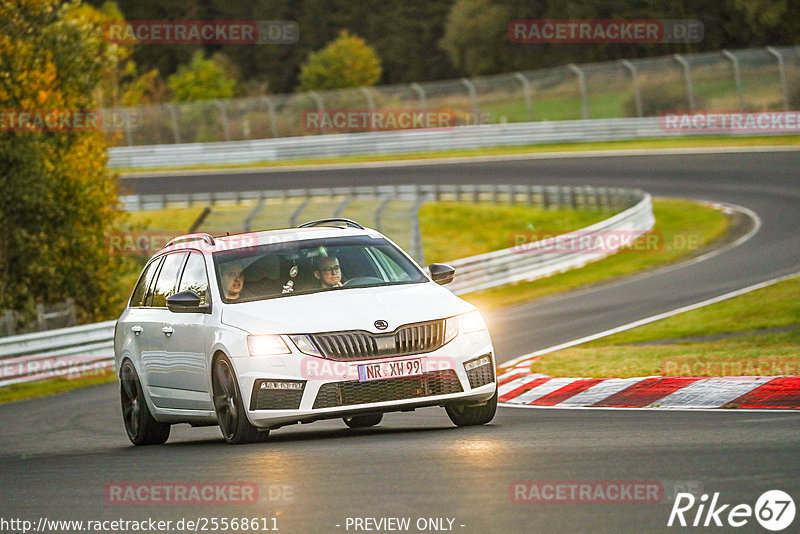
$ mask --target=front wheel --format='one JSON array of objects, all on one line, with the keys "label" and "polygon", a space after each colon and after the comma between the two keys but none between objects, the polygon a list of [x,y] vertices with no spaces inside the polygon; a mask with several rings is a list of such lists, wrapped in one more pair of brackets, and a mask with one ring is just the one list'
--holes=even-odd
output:
[{"label": "front wheel", "polygon": [[494,396],[485,404],[480,406],[471,406],[460,404],[445,405],[446,412],[453,423],[458,426],[475,426],[489,423],[494,417],[496,413],[498,398],[498,393],[496,389]]},{"label": "front wheel", "polygon": [[383,415],[381,412],[376,414],[358,415],[359,416],[344,417],[343,420],[346,425],[351,428],[365,428],[377,425],[381,422]]},{"label": "front wheel", "polygon": [[251,424],[244,409],[242,399],[230,361],[224,356],[220,356],[214,363],[212,376],[213,398],[215,409],[222,434],[226,441],[231,444],[240,444],[251,443],[265,440],[268,436],[270,430],[260,430]]},{"label": "front wheel", "polygon": [[162,444],[167,441],[170,433],[170,424],[157,422],[151,415],[145,399],[139,378],[133,364],[127,359],[120,371],[120,392],[123,418],[127,434],[131,442],[136,445]]}]

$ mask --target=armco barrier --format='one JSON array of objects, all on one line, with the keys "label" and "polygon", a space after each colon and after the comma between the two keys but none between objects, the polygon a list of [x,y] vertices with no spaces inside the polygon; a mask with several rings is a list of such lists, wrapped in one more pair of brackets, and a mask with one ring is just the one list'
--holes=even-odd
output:
[{"label": "armco barrier", "polygon": [[[113,367],[113,336],[115,320],[99,323],[10,337],[0,338],[0,386],[33,381],[56,376],[74,376],[90,370],[94,371]],[[484,195],[503,196],[511,203],[520,196],[532,204],[557,207],[562,205],[616,207],[624,210],[610,218],[573,233],[584,235],[615,231],[638,234],[652,229],[654,222],[650,195],[640,190],[609,188],[535,186],[496,186],[414,186],[413,194],[429,200],[470,197],[477,199]],[[450,262],[458,271],[455,280],[448,287],[457,295],[519,281],[543,277],[579,266],[614,252],[608,248],[601,253],[525,254],[506,249]]]},{"label": "armco barrier", "polygon": [[[195,165],[233,164],[361,155],[379,155],[417,153],[457,149],[467,149],[569,142],[593,142],[638,139],[667,138],[688,135],[727,135],[718,131],[667,132],[662,128],[659,117],[631,118],[492,124],[420,131],[414,130],[337,134],[241,141],[119,147],[110,148],[108,166],[115,168],[132,168],[175,167]],[[741,132],[752,136],[754,132]]]}]

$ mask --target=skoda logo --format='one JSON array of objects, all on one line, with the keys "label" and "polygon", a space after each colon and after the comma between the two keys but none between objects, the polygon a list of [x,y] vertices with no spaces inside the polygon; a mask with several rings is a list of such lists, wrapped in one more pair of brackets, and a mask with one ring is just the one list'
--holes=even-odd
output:
[{"label": "skoda logo", "polygon": [[384,330],[388,328],[388,322],[384,320],[377,320],[373,323],[375,327],[380,330]]}]

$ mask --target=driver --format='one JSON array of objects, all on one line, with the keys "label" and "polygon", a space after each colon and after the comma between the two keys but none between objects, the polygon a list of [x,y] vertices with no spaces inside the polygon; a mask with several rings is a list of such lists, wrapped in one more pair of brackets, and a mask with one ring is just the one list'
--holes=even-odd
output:
[{"label": "driver", "polygon": [[318,261],[313,272],[314,277],[317,281],[319,287],[324,289],[342,286],[341,278],[342,280],[341,268],[338,259],[334,256],[329,256],[325,257],[321,257]]},{"label": "driver", "polygon": [[236,261],[221,266],[221,279],[223,292],[227,300],[236,300],[239,298],[244,285],[243,267],[240,262]]}]

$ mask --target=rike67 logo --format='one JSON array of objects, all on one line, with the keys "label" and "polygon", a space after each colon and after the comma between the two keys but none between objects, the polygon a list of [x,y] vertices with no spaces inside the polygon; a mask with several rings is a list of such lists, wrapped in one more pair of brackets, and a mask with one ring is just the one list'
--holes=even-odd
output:
[{"label": "rike67 logo", "polygon": [[776,532],[783,530],[790,526],[794,520],[796,511],[794,502],[791,496],[780,490],[769,490],[762,494],[757,500],[754,507],[744,503],[734,505],[727,503],[723,504],[719,499],[719,492],[715,492],[709,502],[709,494],[703,494],[697,499],[691,493],[679,493],[674,502],[668,521],[667,526],[695,527],[724,526],[738,528],[750,523],[753,518],[765,529]]}]

